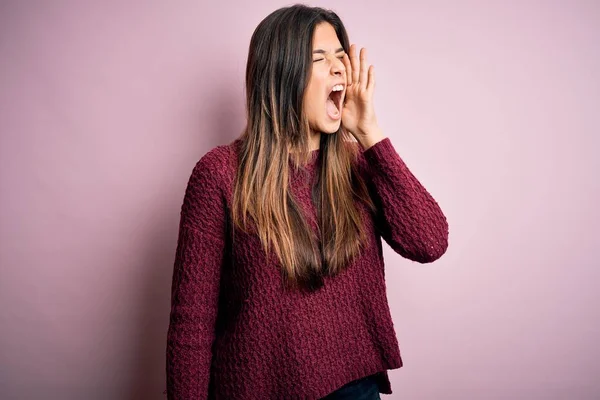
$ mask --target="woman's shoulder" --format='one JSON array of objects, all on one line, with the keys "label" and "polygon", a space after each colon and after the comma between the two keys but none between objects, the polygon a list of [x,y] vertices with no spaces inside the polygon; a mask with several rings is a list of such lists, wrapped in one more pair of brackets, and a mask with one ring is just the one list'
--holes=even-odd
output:
[{"label": "woman's shoulder", "polygon": [[191,174],[190,181],[206,183],[210,182],[211,185],[218,186],[222,186],[229,178],[230,172],[233,168],[233,162],[234,142],[218,145],[211,148],[198,158],[194,166]]},{"label": "woman's shoulder", "polygon": [[234,151],[234,147],[237,140],[235,140],[229,143],[217,145],[213,147],[207,151],[199,158],[198,162],[208,167],[212,167],[216,166],[224,168],[230,160],[232,152]]}]

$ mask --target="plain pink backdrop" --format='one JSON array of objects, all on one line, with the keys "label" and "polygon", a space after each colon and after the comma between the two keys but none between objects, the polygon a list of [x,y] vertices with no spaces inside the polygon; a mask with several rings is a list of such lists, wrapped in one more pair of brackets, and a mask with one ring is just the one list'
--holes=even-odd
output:
[{"label": "plain pink backdrop", "polygon": [[[385,245],[388,294],[405,366],[390,373],[394,394],[386,398],[403,400],[490,399],[600,399],[600,263],[594,251],[600,249],[600,122],[600,3],[596,1],[373,1],[365,2],[329,1],[308,4],[333,8],[345,22],[352,42],[368,48],[377,78],[375,105],[380,124],[406,163],[441,205],[450,223],[450,246],[444,257],[425,266],[402,258]],[[250,37],[257,24],[274,9],[293,3],[263,0],[250,2],[152,1],[3,1],[0,5],[0,399],[162,399],[165,386],[164,363],[172,272],[180,207],[187,180],[196,161],[209,149],[237,138],[244,125],[244,71]]]}]

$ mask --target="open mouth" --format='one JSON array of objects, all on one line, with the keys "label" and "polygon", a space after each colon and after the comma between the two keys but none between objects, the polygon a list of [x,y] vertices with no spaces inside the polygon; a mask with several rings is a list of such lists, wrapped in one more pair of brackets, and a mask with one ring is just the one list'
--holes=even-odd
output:
[{"label": "open mouth", "polygon": [[326,101],[326,109],[327,113],[331,118],[336,119],[340,118],[342,105],[343,89],[336,91],[332,90],[329,94]]}]

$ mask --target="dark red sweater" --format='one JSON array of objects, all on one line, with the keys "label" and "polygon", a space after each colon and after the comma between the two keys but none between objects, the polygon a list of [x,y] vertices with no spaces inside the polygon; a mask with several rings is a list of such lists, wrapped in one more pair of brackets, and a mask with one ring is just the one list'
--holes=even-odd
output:
[{"label": "dark red sweater", "polygon": [[[363,151],[361,147],[358,163],[380,212],[376,217],[365,218],[365,228],[369,236],[369,243],[362,255],[337,277],[325,277],[325,285],[313,293],[284,291],[276,258],[266,256],[257,237],[235,230],[235,246],[230,245],[230,233],[227,228],[240,140],[216,147],[201,157],[193,170],[184,196],[173,276],[170,319],[166,351],[167,394],[169,399],[211,399],[244,400],[319,399],[350,381],[372,374],[377,374],[380,393],[392,394],[387,371],[403,365],[387,299],[381,237],[402,257],[422,263],[432,262],[442,256],[448,246],[448,223],[438,204],[409,170],[394,148],[388,137]],[[301,185],[306,176],[292,170],[292,188],[313,218],[317,215],[310,199],[310,185]],[[321,149],[313,151],[307,170],[313,177],[321,164]]]}]

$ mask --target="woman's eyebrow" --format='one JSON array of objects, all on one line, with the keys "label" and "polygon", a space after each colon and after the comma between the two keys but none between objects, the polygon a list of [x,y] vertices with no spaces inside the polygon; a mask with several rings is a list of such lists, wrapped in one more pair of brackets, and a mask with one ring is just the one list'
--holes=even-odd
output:
[{"label": "woman's eyebrow", "polygon": [[[320,49],[317,49],[313,51],[313,54],[319,53],[322,54],[328,53],[324,50]],[[342,48],[340,48],[336,50],[335,53],[343,52],[345,50]]]}]

